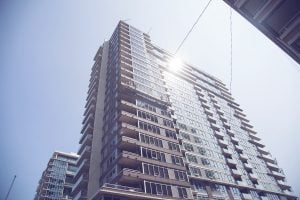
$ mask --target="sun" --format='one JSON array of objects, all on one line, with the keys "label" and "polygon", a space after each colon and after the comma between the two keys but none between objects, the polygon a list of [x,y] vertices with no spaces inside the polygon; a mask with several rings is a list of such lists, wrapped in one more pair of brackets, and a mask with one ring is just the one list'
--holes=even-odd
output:
[{"label": "sun", "polygon": [[175,72],[177,72],[182,68],[183,64],[182,60],[180,58],[176,57],[174,58],[173,58],[170,60],[168,65],[170,69],[170,71]]}]

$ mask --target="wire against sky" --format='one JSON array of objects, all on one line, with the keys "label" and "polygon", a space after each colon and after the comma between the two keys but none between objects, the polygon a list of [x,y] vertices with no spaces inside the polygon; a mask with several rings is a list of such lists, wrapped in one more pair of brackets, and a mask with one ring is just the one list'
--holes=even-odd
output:
[{"label": "wire against sky", "polygon": [[186,40],[190,34],[193,30],[195,26],[199,21],[200,19],[203,15],[212,1],[213,0],[209,0],[208,2],[198,17],[195,22],[186,35],[178,47],[175,52],[175,56],[176,55]]}]

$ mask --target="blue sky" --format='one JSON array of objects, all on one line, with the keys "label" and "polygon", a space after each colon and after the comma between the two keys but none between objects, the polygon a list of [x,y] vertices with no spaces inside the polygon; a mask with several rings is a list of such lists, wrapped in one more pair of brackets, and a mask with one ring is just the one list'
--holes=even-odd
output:
[{"label": "blue sky", "polygon": [[[141,2],[137,0],[121,1],[76,1],[70,0],[36,1],[30,0],[26,1],[4,0],[0,2],[0,56],[1,122],[0,131],[2,136],[1,141],[0,199],[4,198],[14,174],[18,175],[9,199],[32,199],[39,179],[48,160],[54,150],[77,152],[83,111],[93,57],[101,43],[110,36],[120,19],[130,19],[127,22],[146,32],[150,31],[152,41],[161,47],[172,52],[175,50],[207,1],[187,1],[173,0]],[[300,66],[240,16],[233,12],[233,81],[232,85],[233,95],[242,107],[267,147],[277,159],[280,166],[285,170],[288,180],[298,195],[300,195],[300,158],[297,151],[300,145],[299,130],[300,109],[299,104]],[[229,56],[229,9],[221,0],[214,0],[179,53],[180,57],[207,72],[221,79],[228,85],[230,77]]]}]

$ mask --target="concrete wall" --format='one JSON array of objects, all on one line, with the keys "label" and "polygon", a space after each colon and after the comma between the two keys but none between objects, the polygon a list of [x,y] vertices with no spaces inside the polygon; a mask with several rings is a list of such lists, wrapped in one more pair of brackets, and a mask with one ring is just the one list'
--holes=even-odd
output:
[{"label": "concrete wall", "polygon": [[102,127],[103,127],[104,105],[105,94],[102,92],[105,91],[106,81],[106,76],[108,56],[109,44],[109,42],[105,42],[103,45],[103,52],[101,65],[100,70],[99,85],[97,94],[97,98],[95,116],[93,135],[92,147],[91,152],[91,156],[89,174],[89,178],[87,195],[88,199],[96,193],[100,186],[99,185],[99,180],[101,173],[100,168],[101,156],[102,138],[103,132]]}]

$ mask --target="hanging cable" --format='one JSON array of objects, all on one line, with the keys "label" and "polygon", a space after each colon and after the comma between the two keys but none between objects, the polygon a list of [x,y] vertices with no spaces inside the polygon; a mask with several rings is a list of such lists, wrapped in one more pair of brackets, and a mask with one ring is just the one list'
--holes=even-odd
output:
[{"label": "hanging cable", "polygon": [[175,52],[175,56],[176,55],[186,40],[190,34],[193,30],[195,26],[198,22],[202,16],[203,15],[210,4],[212,0],[209,0],[208,2],[198,17],[195,22],[186,35],[180,44],[177,48]]},{"label": "hanging cable", "polygon": [[233,63],[233,49],[232,42],[233,44],[232,37],[233,39],[232,35],[233,37],[232,30],[232,10],[230,7],[230,15],[229,19],[230,23],[229,21],[230,25],[230,94],[232,91],[232,79]]},{"label": "hanging cable", "polygon": [[[231,95],[232,93],[232,86],[233,70],[233,44],[232,46],[233,42],[233,38],[232,23],[232,10],[233,9],[229,8],[229,23],[230,39],[230,79],[229,90]],[[230,106],[230,111],[229,122],[231,122],[232,109]]]}]

